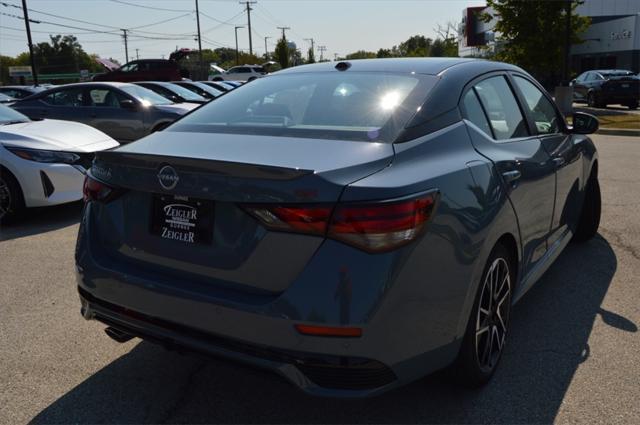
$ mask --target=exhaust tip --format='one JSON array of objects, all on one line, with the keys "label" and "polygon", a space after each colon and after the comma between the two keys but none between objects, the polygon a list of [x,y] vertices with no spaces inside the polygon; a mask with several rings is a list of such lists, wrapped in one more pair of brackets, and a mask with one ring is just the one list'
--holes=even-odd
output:
[{"label": "exhaust tip", "polygon": [[134,336],[131,335],[121,331],[112,327],[106,327],[105,332],[110,338],[119,343],[124,343],[132,339]]}]

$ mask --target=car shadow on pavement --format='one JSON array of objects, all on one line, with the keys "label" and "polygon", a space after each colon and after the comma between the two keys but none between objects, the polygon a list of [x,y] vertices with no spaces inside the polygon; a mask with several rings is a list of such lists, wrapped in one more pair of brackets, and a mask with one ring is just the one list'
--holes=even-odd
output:
[{"label": "car shadow on pavement", "polygon": [[637,326],[614,312],[604,310],[601,305],[617,268],[616,256],[608,242],[599,236],[584,245],[570,245],[540,281],[514,309],[510,338],[502,363],[491,383],[481,390],[462,389],[451,380],[449,372],[444,371],[375,398],[360,400],[335,400],[307,396],[273,374],[249,368],[226,361],[178,354],[145,342],[133,343],[131,351],[102,369],[51,404],[33,419],[33,423],[178,423],[503,423],[553,423],[577,367],[590,358],[588,341],[594,321],[600,316],[604,322],[623,331],[636,332]]},{"label": "car shadow on pavement", "polygon": [[76,224],[80,221],[83,203],[81,201],[72,203],[48,207],[34,208],[30,208],[25,211],[22,216],[18,218],[12,223],[0,225],[0,241],[4,241],[48,232],[56,230]]}]

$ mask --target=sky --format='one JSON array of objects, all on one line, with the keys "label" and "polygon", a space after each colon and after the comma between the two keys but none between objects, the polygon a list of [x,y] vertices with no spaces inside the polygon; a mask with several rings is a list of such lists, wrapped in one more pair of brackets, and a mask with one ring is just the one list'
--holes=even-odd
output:
[{"label": "sky", "polygon": [[[305,56],[311,42],[305,39],[314,38],[317,59],[320,54],[318,46],[327,46],[323,57],[333,59],[334,55],[342,56],[358,50],[376,51],[380,48],[390,48],[418,33],[434,39],[437,35],[434,29],[449,22],[459,23],[465,7],[485,5],[483,0],[259,0],[252,6],[251,17],[254,53],[263,54],[265,49],[264,37],[268,37],[267,46],[272,53],[277,39],[282,33],[277,27],[291,27],[286,32],[287,39],[296,43]],[[130,59],[167,57],[176,47],[197,48],[196,30],[195,0],[27,0],[30,20],[42,21],[31,25],[33,42],[49,41],[49,34],[75,34],[86,52],[125,62],[125,51],[121,28],[131,29],[128,45]],[[199,0],[202,48],[235,47],[234,26],[245,26],[237,31],[240,50],[249,51],[246,7],[235,0]],[[21,0],[0,0],[0,55],[14,56],[28,50],[23,20],[9,15],[22,16],[22,10],[9,5],[21,6]],[[53,23],[78,28],[66,28]]]}]

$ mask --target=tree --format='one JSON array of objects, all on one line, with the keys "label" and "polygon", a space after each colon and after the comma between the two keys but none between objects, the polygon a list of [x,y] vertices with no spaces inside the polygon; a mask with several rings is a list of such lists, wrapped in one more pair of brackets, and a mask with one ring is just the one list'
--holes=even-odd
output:
[{"label": "tree", "polygon": [[358,50],[358,51],[348,54],[345,57],[346,60],[353,59],[361,59],[376,58],[376,53],[362,50]]},{"label": "tree", "polygon": [[289,51],[286,39],[283,36],[278,42],[275,49],[274,54],[276,60],[280,65],[283,69],[289,67]]},{"label": "tree", "polygon": [[[440,56],[451,57],[458,57],[458,39],[459,33],[457,29],[456,24],[452,22],[448,22],[444,25],[438,24],[437,28],[434,28],[434,30],[438,35],[438,37],[442,42],[443,51],[444,50]],[[431,53],[431,56],[436,56],[435,54]]]},{"label": "tree", "polygon": [[376,54],[376,57],[379,58],[389,58],[393,57],[392,51],[393,50],[389,49],[380,48]]},{"label": "tree", "polygon": [[[425,37],[421,35],[415,35],[400,44],[397,48],[399,52],[399,56],[420,57],[424,57],[429,56],[429,52],[432,44],[432,39]],[[396,49],[395,45],[393,49]]]},{"label": "tree", "polygon": [[[78,72],[83,69],[87,69],[91,72],[96,72],[101,71],[101,67],[90,55],[85,52],[75,36],[71,35],[50,35],[50,42],[42,42],[35,45],[34,49],[35,63],[39,73],[44,74],[71,73]],[[21,60],[23,53],[16,58]],[[29,54],[24,54],[27,58]]]},{"label": "tree", "polygon": [[312,47],[311,46],[308,50],[308,56],[307,63],[311,64],[316,62],[314,52]]},{"label": "tree", "polygon": [[430,50],[430,56],[433,57],[441,57],[446,56],[445,42],[441,39],[437,38],[433,43]]},{"label": "tree", "polygon": [[[495,13],[491,14],[487,13],[482,16],[483,21],[488,22],[496,16],[497,20],[495,31],[500,34],[499,42],[501,47],[496,51],[496,59],[515,64],[527,70],[539,80],[545,87],[551,87],[559,82],[564,57],[565,24],[566,13],[565,9],[566,1],[530,1],[508,0],[488,0],[487,4]],[[580,2],[574,0],[571,4],[571,44],[581,43],[580,36],[590,24],[590,18],[578,16],[574,11]]]}]

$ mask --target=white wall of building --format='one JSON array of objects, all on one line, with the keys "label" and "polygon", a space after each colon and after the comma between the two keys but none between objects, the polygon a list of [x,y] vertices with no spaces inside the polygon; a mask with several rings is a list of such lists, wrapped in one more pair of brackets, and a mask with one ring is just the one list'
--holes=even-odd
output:
[{"label": "white wall of building", "polygon": [[[596,52],[606,52],[610,53],[640,49],[640,13],[633,16],[624,17],[593,24],[580,37],[587,41],[581,44],[573,45],[571,51],[572,54],[586,54]],[[640,5],[640,0],[637,0],[637,4]]]},{"label": "white wall of building", "polygon": [[577,7],[576,12],[580,15],[594,17],[610,16],[633,15],[640,13],[640,0],[585,0],[585,2]]}]

